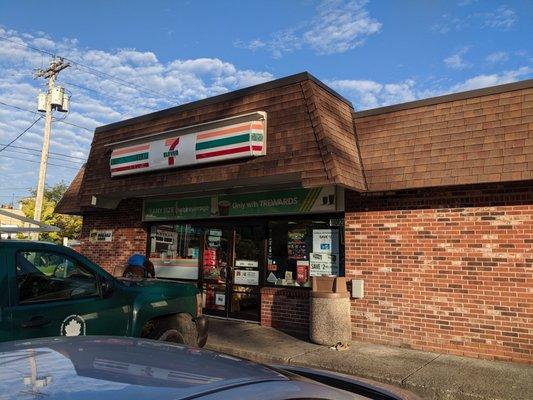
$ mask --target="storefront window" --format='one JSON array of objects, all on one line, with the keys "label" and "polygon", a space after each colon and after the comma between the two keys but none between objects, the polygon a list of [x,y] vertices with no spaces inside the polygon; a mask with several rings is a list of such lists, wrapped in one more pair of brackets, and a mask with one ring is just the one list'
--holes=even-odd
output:
[{"label": "storefront window", "polygon": [[162,278],[166,278],[190,280],[198,280],[200,244],[201,229],[187,224],[179,224],[177,225],[161,225],[153,226],[151,231],[150,258],[154,265],[157,277]]},{"label": "storefront window", "polygon": [[330,219],[314,220],[295,220],[269,221],[269,227],[266,281],[271,284],[284,286],[311,287],[311,276],[340,276],[343,262],[342,255],[343,254],[341,240],[342,236],[339,227],[332,227]]}]

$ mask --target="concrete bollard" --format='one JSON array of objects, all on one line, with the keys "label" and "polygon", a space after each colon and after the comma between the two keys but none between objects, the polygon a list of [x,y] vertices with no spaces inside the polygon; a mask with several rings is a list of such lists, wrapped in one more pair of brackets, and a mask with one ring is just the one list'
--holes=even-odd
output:
[{"label": "concrete bollard", "polygon": [[351,339],[350,297],[347,289],[345,277],[312,277],[312,282],[313,288],[310,298],[310,338],[312,342],[323,345],[333,345],[339,342],[344,343],[349,343]]}]

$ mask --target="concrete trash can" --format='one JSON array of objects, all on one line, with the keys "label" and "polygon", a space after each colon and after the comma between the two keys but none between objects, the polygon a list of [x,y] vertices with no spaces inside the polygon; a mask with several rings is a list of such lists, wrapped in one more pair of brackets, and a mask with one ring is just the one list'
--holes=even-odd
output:
[{"label": "concrete trash can", "polygon": [[347,287],[345,277],[312,277],[312,291],[310,297],[310,338],[312,342],[323,345],[334,345],[340,342],[344,344],[351,342],[350,296]]}]

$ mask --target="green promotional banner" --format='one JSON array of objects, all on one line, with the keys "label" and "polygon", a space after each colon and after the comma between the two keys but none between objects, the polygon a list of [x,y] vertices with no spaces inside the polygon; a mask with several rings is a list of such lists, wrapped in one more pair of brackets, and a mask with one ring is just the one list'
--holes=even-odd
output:
[{"label": "green promotional banner", "polygon": [[144,220],[149,221],[180,219],[180,220],[189,219],[206,218],[210,216],[211,204],[211,197],[201,197],[199,198],[192,198],[172,200],[146,200],[144,204]]},{"label": "green promotional banner", "polygon": [[289,189],[277,191],[260,192],[225,195],[216,195],[209,197],[194,198],[171,200],[146,200],[144,206],[144,221],[150,221],[196,219],[200,218],[262,215],[293,214],[337,211],[337,202],[334,186],[308,189]]}]

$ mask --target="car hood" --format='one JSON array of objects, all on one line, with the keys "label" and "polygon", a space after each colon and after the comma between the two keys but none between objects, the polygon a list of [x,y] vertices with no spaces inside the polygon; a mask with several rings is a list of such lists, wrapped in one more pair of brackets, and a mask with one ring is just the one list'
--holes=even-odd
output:
[{"label": "car hood", "polygon": [[161,399],[178,399],[210,393],[237,386],[254,383],[289,380],[285,376],[269,368],[237,358],[200,349],[149,340],[115,337],[104,337],[90,336],[36,339],[28,341],[0,343],[0,391],[3,399],[19,399],[26,395],[34,395],[49,399],[74,399],[78,400],[99,398],[116,400],[138,398]]}]

